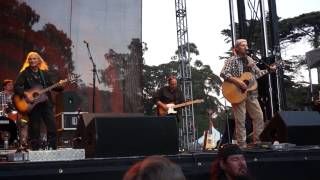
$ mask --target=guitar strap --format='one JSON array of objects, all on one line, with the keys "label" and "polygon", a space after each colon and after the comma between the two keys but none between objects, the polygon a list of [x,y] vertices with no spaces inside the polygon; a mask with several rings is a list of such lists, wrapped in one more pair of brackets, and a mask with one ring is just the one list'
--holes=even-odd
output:
[{"label": "guitar strap", "polygon": [[45,89],[47,87],[45,78],[43,73],[42,70],[39,70],[41,79],[41,81],[44,83],[42,84]]},{"label": "guitar strap", "polygon": [[248,64],[248,59],[243,57],[241,59],[243,63],[243,72],[250,72],[250,67],[248,66],[249,62]]}]

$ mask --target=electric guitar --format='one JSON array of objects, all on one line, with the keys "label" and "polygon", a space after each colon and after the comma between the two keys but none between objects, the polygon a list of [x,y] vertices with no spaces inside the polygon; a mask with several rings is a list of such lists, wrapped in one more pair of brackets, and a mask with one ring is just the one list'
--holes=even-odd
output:
[{"label": "electric guitar", "polygon": [[214,147],[215,149],[217,145],[217,141],[214,138],[213,133],[212,135],[212,130],[208,130],[204,131],[204,140],[202,148],[203,148],[203,151],[210,150],[214,149]]},{"label": "electric guitar", "polygon": [[213,121],[218,117],[217,113],[213,112],[215,113],[210,114],[209,121],[209,123],[208,130],[205,130],[203,135],[204,139],[202,146],[203,151],[210,150],[214,150],[212,149],[216,148],[218,139],[213,135],[215,135],[212,130],[214,129]]},{"label": "electric guitar", "polygon": [[61,81],[46,88],[43,88],[39,86],[37,86],[28,90],[24,92],[24,96],[22,96],[15,94],[13,95],[12,100],[15,107],[20,113],[25,114],[29,112],[38,104],[44,102],[48,100],[46,93],[47,92],[67,82],[75,81],[76,76],[72,75],[67,78]]},{"label": "electric guitar", "polygon": [[[243,90],[233,83],[228,81],[224,81],[222,85],[222,92],[224,97],[232,104],[236,104],[241,102],[247,97],[247,93],[256,89],[257,89],[257,83],[256,79],[257,79],[269,73],[270,72],[266,70],[262,70],[260,73],[260,74],[253,75],[252,73],[248,72],[243,73],[240,77],[234,77],[240,81],[244,82],[247,86],[247,89]],[[278,63],[277,61],[274,65],[278,66],[281,62],[280,60]]]},{"label": "electric guitar", "polygon": [[157,111],[159,116],[164,116],[168,114],[175,114],[178,112],[174,110],[174,109],[186,106],[193,104],[199,103],[203,103],[205,101],[202,99],[196,99],[198,100],[194,100],[179,104],[176,105],[172,103],[168,104],[165,105],[170,109],[166,110],[160,106],[158,104],[157,108]]}]

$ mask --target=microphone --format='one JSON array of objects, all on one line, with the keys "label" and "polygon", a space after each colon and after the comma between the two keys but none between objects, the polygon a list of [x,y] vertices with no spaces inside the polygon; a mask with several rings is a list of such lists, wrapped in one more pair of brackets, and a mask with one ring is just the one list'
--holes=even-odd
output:
[{"label": "microphone", "polygon": [[255,50],[251,49],[246,49],[246,54],[249,55],[249,56],[254,54]]},{"label": "microphone", "polygon": [[83,44],[84,43],[88,45],[89,43],[85,40],[83,40]]}]

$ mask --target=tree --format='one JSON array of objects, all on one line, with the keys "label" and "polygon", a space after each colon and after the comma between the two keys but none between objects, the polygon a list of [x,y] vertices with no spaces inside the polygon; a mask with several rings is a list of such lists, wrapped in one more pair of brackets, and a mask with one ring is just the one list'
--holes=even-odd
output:
[{"label": "tree", "polygon": [[72,54],[71,51],[71,41],[64,32],[59,30],[52,24],[45,24],[42,29],[38,31],[34,30],[32,27],[39,21],[40,17],[33,9],[24,2],[21,3],[16,0],[2,0],[0,3],[0,22],[1,20],[0,29],[0,59],[1,57],[0,65],[4,67],[0,73],[0,77],[15,77],[19,71],[19,69],[22,65],[22,62],[29,51],[38,51],[49,64],[50,72],[54,73],[63,77],[74,70],[73,63],[71,59]]},{"label": "tree", "polygon": [[[280,20],[279,25],[279,37],[282,44],[284,48],[286,44],[290,43],[290,44],[299,42],[302,39],[306,38],[310,44],[314,48],[318,48],[320,44],[319,38],[320,34],[320,11],[307,13],[291,18]],[[303,106],[310,106],[310,99],[311,95],[309,89],[309,83],[302,81],[297,78],[298,72],[297,70],[307,70],[306,62],[304,56],[300,55],[295,55],[285,61],[288,66],[285,70],[286,74],[285,85],[286,90],[288,107],[292,109],[297,109]]]},{"label": "tree", "polygon": [[320,44],[320,11],[316,11],[318,12],[312,12],[303,14],[296,17],[284,19],[279,22],[279,26],[280,31],[279,35],[282,43],[283,42],[288,41],[288,42],[295,43],[301,40],[302,38],[307,37],[309,41],[314,48],[318,48]]}]

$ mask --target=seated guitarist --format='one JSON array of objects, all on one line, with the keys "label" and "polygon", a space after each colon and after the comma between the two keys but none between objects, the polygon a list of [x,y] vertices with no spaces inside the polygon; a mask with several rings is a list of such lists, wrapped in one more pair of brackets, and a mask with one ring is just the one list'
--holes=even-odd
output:
[{"label": "seated guitarist", "polygon": [[[53,83],[48,73],[48,66],[39,54],[35,52],[30,52],[27,56],[25,61],[15,82],[14,87],[14,92],[21,97],[24,97],[26,102],[30,104],[36,104],[27,114],[29,121],[28,131],[29,137],[29,144],[32,150],[37,150],[41,148],[43,142],[40,139],[40,125],[42,120],[46,126],[47,134],[47,143],[49,148],[56,149],[57,147],[57,139],[56,122],[54,116],[52,99],[50,92],[45,93],[47,99],[41,102],[37,103],[26,96],[26,92],[38,88],[42,89],[47,87],[53,84]],[[60,86],[52,90],[58,91],[63,91],[62,83],[59,82]]]},{"label": "seated guitarist", "polygon": [[[258,94],[257,90],[253,90],[248,92],[247,96],[242,102],[238,103],[232,104],[232,109],[235,120],[235,124],[236,128],[235,133],[235,137],[239,146],[242,148],[247,148],[246,137],[246,130],[245,126],[246,114],[247,111],[252,120],[253,128],[253,143],[259,143],[260,141],[259,136],[262,132],[264,128],[263,112],[258,101]],[[224,80],[230,82],[234,84],[243,91],[247,91],[247,84],[238,78],[244,73],[249,72],[253,74],[253,75],[257,75],[261,73],[266,70],[261,70],[257,67],[252,58],[247,55],[248,46],[247,44],[247,40],[243,39],[239,39],[235,41],[234,55],[226,61],[220,75]],[[270,66],[270,70],[275,70],[275,66]]]},{"label": "seated guitarist", "polygon": [[[157,106],[158,109],[157,110],[158,115],[160,116],[167,115],[165,114],[170,113],[170,108],[169,106],[173,104],[179,104],[185,102],[185,100],[184,96],[182,92],[177,86],[177,80],[175,76],[170,76],[168,79],[168,85],[164,87],[163,87],[158,91],[154,97],[154,101]],[[180,113],[176,113],[177,121],[179,122],[181,118],[179,116]]]}]

